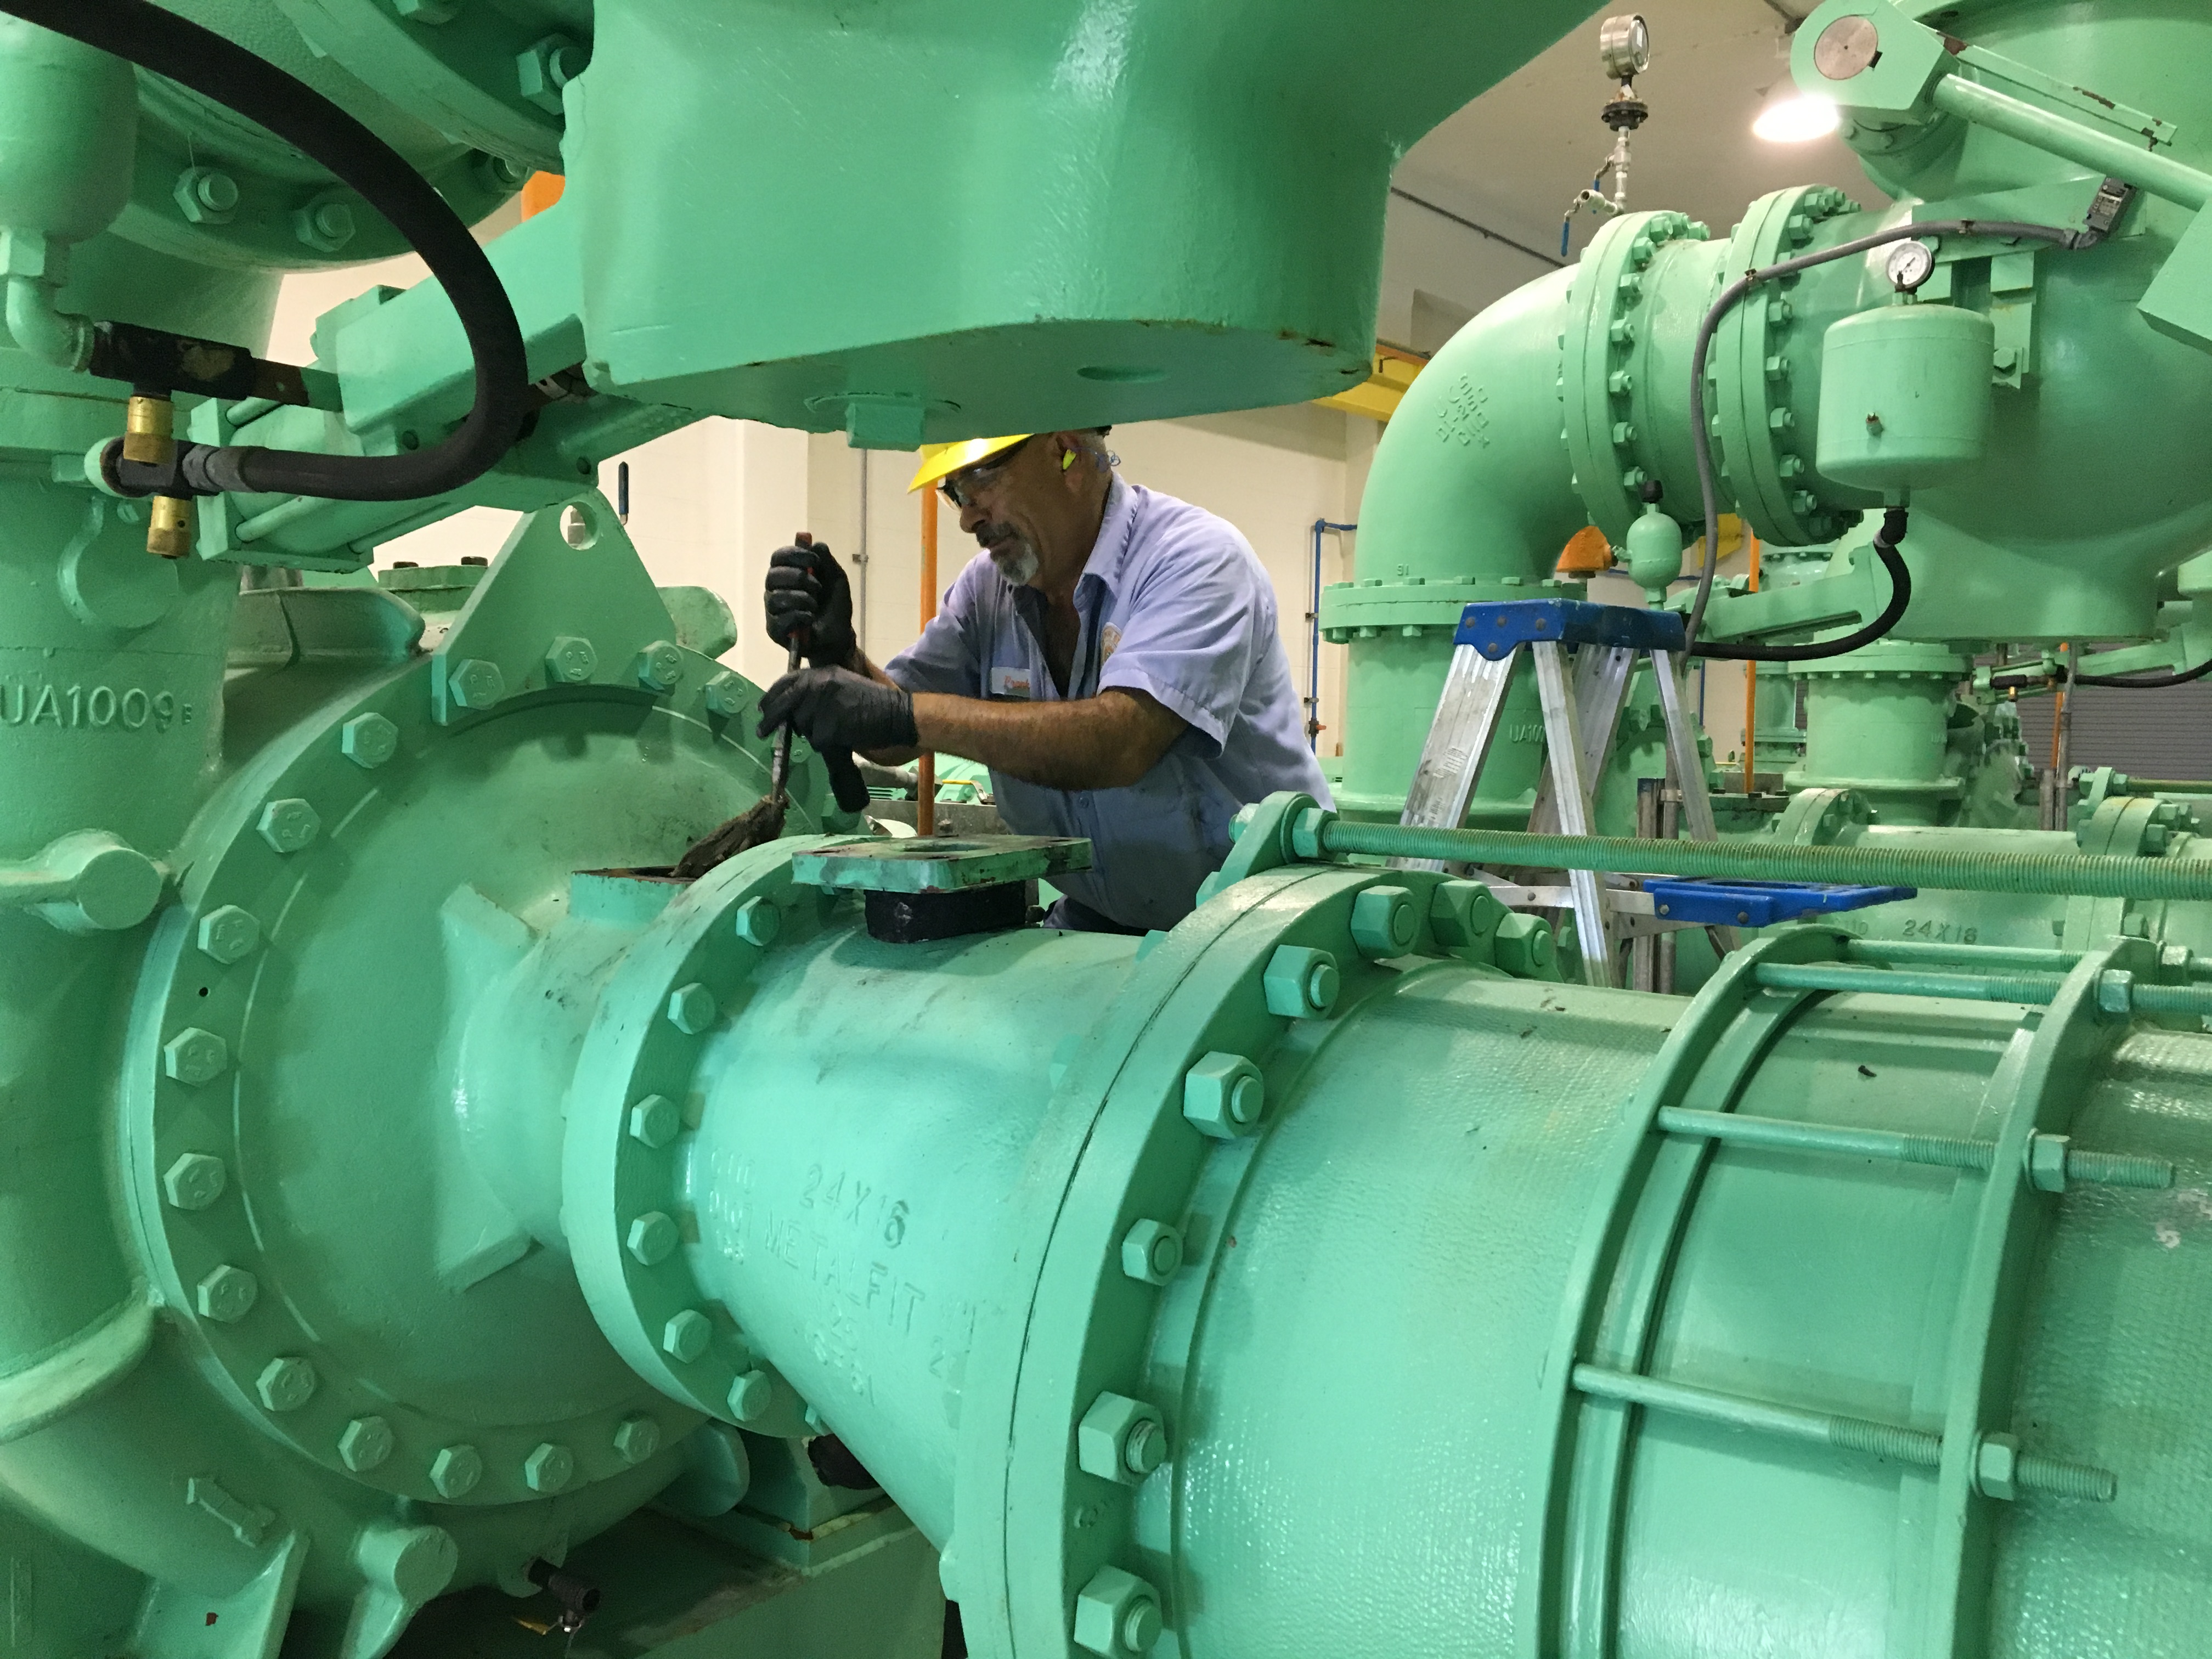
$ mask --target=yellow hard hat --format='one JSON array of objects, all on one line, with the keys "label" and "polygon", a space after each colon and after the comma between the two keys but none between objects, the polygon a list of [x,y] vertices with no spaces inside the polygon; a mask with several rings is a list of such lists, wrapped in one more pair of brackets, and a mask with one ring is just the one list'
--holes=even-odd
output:
[{"label": "yellow hard hat", "polygon": [[922,447],[921,464],[909,486],[909,494],[937,483],[952,474],[975,465],[1023,442],[1034,434],[1024,434],[997,437],[981,438]]}]

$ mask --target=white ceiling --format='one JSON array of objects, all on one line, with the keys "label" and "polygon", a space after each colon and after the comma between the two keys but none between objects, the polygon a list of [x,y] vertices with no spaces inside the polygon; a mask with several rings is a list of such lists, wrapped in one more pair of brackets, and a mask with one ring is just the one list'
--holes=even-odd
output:
[{"label": "white ceiling", "polygon": [[[1631,0],[1601,8],[1550,51],[1448,119],[1410,151],[1395,176],[1399,185],[1550,253],[1558,249],[1560,215],[1608,154],[1613,137],[1599,120],[1600,107],[1614,89],[1598,67],[1598,21],[1607,15],[1639,9],[1651,29],[1651,64],[1637,86],[1652,113],[1634,138],[1629,199],[1632,210],[1666,208],[1686,210],[1723,236],[1750,200],[1771,190],[1799,184],[1835,183],[1865,203],[1881,200],[1847,149],[1833,138],[1807,144],[1775,146],[1755,138],[1749,129],[1769,88],[1788,78],[1787,12],[1811,9],[1808,0]],[[1578,252],[1599,222],[1585,214],[1576,227],[1573,246]]]}]

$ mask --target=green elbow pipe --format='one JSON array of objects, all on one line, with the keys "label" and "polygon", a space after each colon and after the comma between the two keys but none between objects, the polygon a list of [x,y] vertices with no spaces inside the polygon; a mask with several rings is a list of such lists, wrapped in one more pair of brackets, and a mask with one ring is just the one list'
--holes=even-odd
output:
[{"label": "green elbow pipe", "polygon": [[[1450,653],[1443,645],[1466,603],[1522,597],[1547,578],[1565,543],[1589,520],[1577,493],[1559,413],[1560,335],[1574,270],[1553,272],[1510,295],[1459,331],[1415,381],[1380,443],[1361,506],[1354,580],[1322,594],[1320,624],[1330,642],[1349,644],[1345,775],[1337,799],[1346,811],[1395,817],[1404,800],[1427,723],[1408,713],[1435,708]],[[1472,811],[1476,822],[1524,820],[1540,753],[1532,691],[1519,687],[1504,732]]]}]

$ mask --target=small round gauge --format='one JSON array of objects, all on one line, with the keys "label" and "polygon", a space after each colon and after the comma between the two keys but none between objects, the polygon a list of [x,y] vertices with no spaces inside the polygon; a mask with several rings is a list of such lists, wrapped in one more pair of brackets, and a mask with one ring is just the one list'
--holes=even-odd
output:
[{"label": "small round gauge", "polygon": [[1602,71],[1610,77],[1627,82],[1648,69],[1650,59],[1650,33],[1644,18],[1638,15],[1626,15],[1607,18],[1601,26],[1600,47]]},{"label": "small round gauge", "polygon": [[1899,242],[1893,247],[1887,257],[1885,272],[1895,289],[1903,293],[1916,293],[1932,276],[1935,266],[1935,253],[1926,243],[1916,240]]}]

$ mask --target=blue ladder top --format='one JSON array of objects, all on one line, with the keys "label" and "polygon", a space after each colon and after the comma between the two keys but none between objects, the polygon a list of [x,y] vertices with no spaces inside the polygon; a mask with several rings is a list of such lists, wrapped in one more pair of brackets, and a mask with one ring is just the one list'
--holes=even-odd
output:
[{"label": "blue ladder top", "polygon": [[1676,611],[1553,599],[1468,604],[1454,638],[1455,646],[1473,646],[1484,658],[1498,661],[1521,645],[1539,641],[1627,648],[1641,652],[1682,652],[1686,644],[1685,618]]}]

